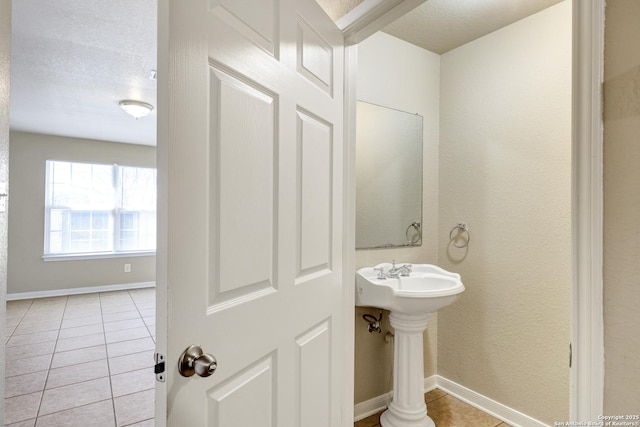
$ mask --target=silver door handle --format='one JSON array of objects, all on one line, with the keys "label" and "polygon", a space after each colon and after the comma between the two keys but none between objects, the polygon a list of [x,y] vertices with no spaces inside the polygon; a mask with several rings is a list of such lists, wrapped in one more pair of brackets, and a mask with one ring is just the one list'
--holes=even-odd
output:
[{"label": "silver door handle", "polygon": [[183,352],[179,360],[178,366],[180,374],[185,377],[190,377],[196,374],[202,377],[207,377],[213,374],[217,368],[217,362],[214,356],[204,353],[200,346],[196,345],[191,345]]}]

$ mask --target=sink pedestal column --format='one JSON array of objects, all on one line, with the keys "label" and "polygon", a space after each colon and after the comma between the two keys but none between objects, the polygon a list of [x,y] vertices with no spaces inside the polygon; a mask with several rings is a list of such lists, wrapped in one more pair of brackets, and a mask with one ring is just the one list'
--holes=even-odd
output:
[{"label": "sink pedestal column", "polygon": [[380,420],[382,427],[435,427],[434,423],[427,415],[427,409],[424,398],[423,334],[428,322],[428,314],[402,314],[392,312],[389,317],[391,326],[395,329],[394,344],[393,399],[389,407],[382,415]]}]

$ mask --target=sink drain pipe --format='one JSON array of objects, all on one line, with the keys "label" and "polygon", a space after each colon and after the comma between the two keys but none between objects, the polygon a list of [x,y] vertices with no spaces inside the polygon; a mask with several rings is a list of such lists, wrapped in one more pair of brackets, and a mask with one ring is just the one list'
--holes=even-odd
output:
[{"label": "sink drain pipe", "polygon": [[381,323],[383,316],[383,310],[380,310],[379,316],[377,319],[374,315],[366,313],[361,316],[368,324],[368,332],[371,333],[375,332],[382,333],[382,327]]}]

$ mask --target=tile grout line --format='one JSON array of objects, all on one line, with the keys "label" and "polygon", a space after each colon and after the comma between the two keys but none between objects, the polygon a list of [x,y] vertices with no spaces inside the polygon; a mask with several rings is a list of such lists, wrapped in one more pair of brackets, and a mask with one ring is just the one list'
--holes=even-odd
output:
[{"label": "tile grout line", "polygon": [[[136,302],[135,298],[131,295],[131,291],[129,290],[128,292],[140,316],[147,331],[155,344],[156,341],[154,336],[149,329],[149,326],[147,325],[141,312],[141,310]],[[154,328],[155,330],[155,326],[154,324]]]},{"label": "tile grout line", "polygon": [[104,325],[104,321],[102,305],[102,293],[98,294],[99,299],[100,311],[101,323],[103,331],[105,343],[105,351],[107,358],[107,370],[111,395],[111,400],[113,412],[113,423],[114,427],[117,427],[118,423],[117,420],[117,416],[115,404],[115,400],[113,390],[112,378],[111,373],[111,367],[109,361],[109,352],[107,344],[107,340],[106,331]]},{"label": "tile grout line", "polygon": [[62,324],[67,307],[68,303],[68,295],[65,299],[64,309],[62,311],[62,316],[57,330],[57,334],[55,342],[49,363],[44,384],[37,411],[36,412],[36,417],[34,425],[37,424],[38,418],[40,417],[40,413],[42,405],[44,399],[44,395],[49,378],[50,373],[52,368],[53,360],[55,355],[55,351],[57,347],[61,329],[62,329]]},{"label": "tile grout line", "polygon": [[[23,313],[20,319],[10,335],[9,336],[5,341],[5,346],[12,337],[14,336],[15,332],[22,322],[27,313],[33,305],[35,299],[31,299],[31,301],[26,309]],[[6,311],[6,306],[7,304],[5,301],[5,309]],[[5,316],[6,318],[6,313]]]}]

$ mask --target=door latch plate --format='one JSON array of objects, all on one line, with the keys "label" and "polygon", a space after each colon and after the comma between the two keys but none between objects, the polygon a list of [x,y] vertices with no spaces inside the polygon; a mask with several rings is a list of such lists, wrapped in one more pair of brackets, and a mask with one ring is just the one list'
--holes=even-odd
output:
[{"label": "door latch plate", "polygon": [[156,376],[156,381],[161,382],[165,382],[165,356],[159,353],[155,353],[154,357],[155,361],[154,372]]}]

